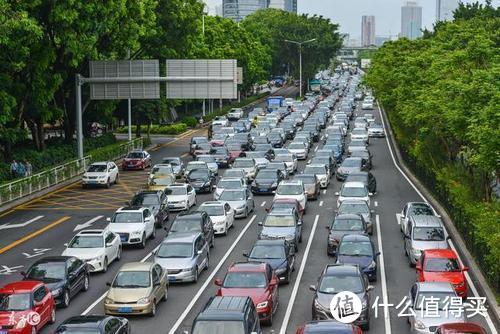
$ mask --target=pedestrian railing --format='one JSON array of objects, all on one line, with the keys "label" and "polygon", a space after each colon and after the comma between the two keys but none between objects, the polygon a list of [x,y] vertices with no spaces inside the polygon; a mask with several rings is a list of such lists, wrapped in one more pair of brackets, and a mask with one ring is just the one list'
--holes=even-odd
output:
[{"label": "pedestrian railing", "polygon": [[0,207],[5,204],[36,193],[69,180],[84,173],[89,165],[93,162],[100,161],[114,161],[123,157],[129,152],[134,149],[141,149],[143,144],[142,138],[137,138],[134,140],[118,145],[103,148],[95,150],[93,154],[87,156],[81,159],[71,161],[42,172],[25,177],[0,186]]}]

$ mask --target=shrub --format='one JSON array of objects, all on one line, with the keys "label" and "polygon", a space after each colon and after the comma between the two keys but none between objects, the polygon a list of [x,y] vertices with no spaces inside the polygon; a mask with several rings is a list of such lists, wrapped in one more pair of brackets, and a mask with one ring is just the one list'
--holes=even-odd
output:
[{"label": "shrub", "polygon": [[181,121],[181,123],[183,123],[187,125],[188,127],[192,128],[196,127],[197,123],[197,121],[195,117],[189,116],[185,116]]}]

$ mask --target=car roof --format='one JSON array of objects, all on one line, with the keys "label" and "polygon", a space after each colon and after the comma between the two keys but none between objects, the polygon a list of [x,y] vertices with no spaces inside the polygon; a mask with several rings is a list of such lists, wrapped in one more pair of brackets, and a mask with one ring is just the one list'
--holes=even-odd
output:
[{"label": "car roof", "polygon": [[200,207],[203,206],[224,206],[225,204],[225,202],[219,201],[207,201],[203,202],[200,206]]},{"label": "car roof", "polygon": [[95,162],[91,164],[91,166],[94,165],[106,165],[110,162],[101,161],[99,162]]},{"label": "car roof", "polygon": [[116,212],[141,212],[148,208],[137,206],[126,206],[128,207],[123,207],[119,208]]},{"label": "car roof", "polygon": [[335,216],[335,220],[347,220],[345,219],[354,220],[362,220],[362,216],[361,216],[357,214],[349,214],[345,213],[347,214],[339,214]]},{"label": "car roof", "polygon": [[283,184],[292,185],[303,185],[303,182],[300,180],[284,180],[280,182],[280,185],[285,185]]},{"label": "car roof", "polygon": [[438,217],[430,215],[418,215],[414,216],[411,216],[410,219],[412,219],[413,223],[415,226],[424,227],[438,227],[436,226],[442,227],[443,225],[441,219]]},{"label": "car roof", "polygon": [[228,268],[228,272],[265,272],[266,270],[266,265],[265,263],[255,262],[237,262],[239,263],[234,263]]},{"label": "car roof", "polygon": [[272,211],[269,212],[268,215],[276,215],[283,216],[285,215],[290,216],[288,215],[293,215],[295,208],[293,207],[279,207],[277,208],[273,208]]},{"label": "car roof", "polygon": [[417,284],[419,292],[455,292],[454,288],[452,287],[451,283],[447,282],[418,282],[414,284]]},{"label": "car roof", "polygon": [[172,233],[168,234],[162,242],[162,244],[175,243],[193,243],[201,234],[201,232],[175,232],[177,233]]},{"label": "car roof", "polygon": [[359,268],[357,265],[347,264],[330,264],[325,266],[325,268],[323,272],[323,275],[329,276],[339,274],[347,274],[354,275],[358,276],[360,273]]},{"label": "car roof", "polygon": [[233,319],[238,320],[242,318],[246,310],[247,305],[251,305],[251,301],[250,297],[244,296],[216,296],[211,298],[197,318],[200,318],[208,320],[215,320],[226,319],[230,320]]},{"label": "car roof", "polygon": [[77,235],[101,235],[101,236],[107,231],[109,230],[105,229],[85,229],[76,234]]},{"label": "car roof", "polygon": [[426,249],[428,250],[424,250],[425,257],[428,258],[453,258],[457,259],[458,257],[454,250],[450,249]]},{"label": "car roof", "polygon": [[371,244],[371,240],[368,235],[360,234],[347,234],[343,236],[342,235],[341,241],[349,241],[366,242],[370,242]]},{"label": "car roof", "polygon": [[260,245],[264,245],[281,246],[285,246],[286,242],[286,240],[284,239],[258,239],[254,244],[254,246]]},{"label": "car roof", "polygon": [[130,262],[123,265],[122,266],[119,270],[120,271],[149,271],[150,269],[154,264],[153,262]]},{"label": "car roof", "polygon": [[59,326],[63,326],[72,328],[76,328],[81,327],[88,328],[92,326],[97,328],[101,326],[104,320],[109,319],[107,318],[112,318],[111,316],[103,315],[90,315],[86,316],[74,316],[67,319]]},{"label": "car roof", "polygon": [[350,182],[345,182],[343,185],[343,187],[348,188],[346,187],[358,188],[362,188],[366,187],[365,183],[356,181],[348,181]]},{"label": "car roof", "polygon": [[188,186],[188,184],[177,183],[173,183],[175,184],[172,184],[168,186],[167,187],[167,188],[178,187],[184,187],[184,188]]},{"label": "car roof", "polygon": [[0,293],[17,293],[30,292],[35,288],[42,284],[44,284],[43,283],[39,281],[30,280],[27,280],[23,281],[18,281],[9,283],[4,286],[0,288]]}]

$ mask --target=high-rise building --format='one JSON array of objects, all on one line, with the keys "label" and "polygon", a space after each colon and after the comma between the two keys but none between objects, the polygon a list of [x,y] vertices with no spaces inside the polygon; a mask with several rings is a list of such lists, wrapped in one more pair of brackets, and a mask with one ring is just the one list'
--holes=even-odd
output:
[{"label": "high-rise building", "polygon": [[418,38],[422,36],[422,7],[417,5],[419,4],[415,1],[407,1],[405,5],[401,9],[401,36],[406,37],[410,39],[414,39]]},{"label": "high-rise building", "polygon": [[260,9],[268,8],[269,0],[223,0],[222,8],[223,12],[223,17],[232,19],[237,22],[239,22],[247,16],[251,14]]},{"label": "high-rise building", "polygon": [[436,21],[448,21],[453,20],[453,13],[458,7],[458,0],[436,0]]},{"label": "high-rise building", "polygon": [[295,13],[297,13],[297,0],[269,0],[269,8],[274,8],[283,10]]},{"label": "high-rise building", "polygon": [[375,16],[372,15],[368,16],[364,15],[363,17],[362,15],[361,36],[361,45],[364,46],[368,46],[375,45]]}]

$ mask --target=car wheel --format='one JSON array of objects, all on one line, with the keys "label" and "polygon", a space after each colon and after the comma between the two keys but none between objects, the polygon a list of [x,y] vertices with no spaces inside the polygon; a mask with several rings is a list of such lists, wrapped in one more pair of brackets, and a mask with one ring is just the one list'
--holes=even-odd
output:
[{"label": "car wheel", "polygon": [[119,261],[121,258],[122,247],[119,247],[118,251],[117,252],[116,260]]},{"label": "car wheel", "polygon": [[150,239],[155,239],[156,237],[156,229],[154,226],[153,229],[152,233],[150,237]]},{"label": "car wheel", "polygon": [[198,282],[198,267],[195,267],[194,277],[193,282],[196,283]]},{"label": "car wheel", "polygon": [[214,248],[215,242],[215,236],[216,235],[212,234],[210,245],[210,248]]},{"label": "car wheel", "polygon": [[67,308],[69,306],[70,302],[70,298],[68,290],[66,289],[63,294],[62,306],[63,308]]},{"label": "car wheel", "polygon": [[150,312],[149,316],[154,317],[156,314],[156,302],[157,301],[153,300],[151,308],[151,312]]},{"label": "car wheel", "polygon": [[143,233],[142,238],[140,245],[140,248],[143,249],[146,247],[146,235],[147,234]]},{"label": "car wheel", "polygon": [[82,290],[83,291],[85,292],[89,290],[89,275],[87,274],[85,274],[84,279]]},{"label": "car wheel", "polygon": [[106,187],[108,188],[112,187],[111,186],[110,178],[108,176]]},{"label": "car wheel", "polygon": [[105,257],[102,268],[102,272],[104,273],[107,272],[108,266],[108,261],[107,257]]},{"label": "car wheel", "polygon": [[114,184],[117,184],[119,180],[119,174],[117,174],[114,181]]},{"label": "car wheel", "polygon": [[228,232],[229,228],[227,222],[225,225],[224,237],[225,236],[229,235],[228,234]]},{"label": "car wheel", "polygon": [[50,324],[54,324],[56,321],[56,315],[55,308],[54,306],[51,312],[51,316],[49,322]]},{"label": "car wheel", "polygon": [[210,263],[209,259],[209,255],[207,255],[207,259],[205,269],[208,270],[209,268],[209,261]]}]

